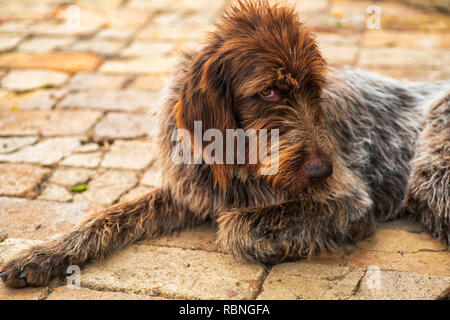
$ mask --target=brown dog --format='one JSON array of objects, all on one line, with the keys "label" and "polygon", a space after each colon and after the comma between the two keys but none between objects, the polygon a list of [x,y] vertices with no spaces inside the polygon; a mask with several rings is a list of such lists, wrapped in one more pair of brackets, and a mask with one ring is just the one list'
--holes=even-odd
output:
[{"label": "brown dog", "polygon": [[[0,276],[8,286],[44,285],[54,276],[65,273],[70,264],[83,265],[140,239],[159,236],[210,219],[218,223],[218,243],[236,256],[271,264],[307,256],[319,251],[331,249],[342,243],[361,239],[373,233],[376,221],[397,218],[401,212],[416,142],[425,122],[428,102],[449,83],[418,84],[402,83],[359,70],[328,67],[312,35],[299,20],[293,9],[269,5],[265,2],[242,2],[230,9],[202,49],[185,55],[174,75],[160,114],[160,157],[165,186],[134,201],[116,205],[90,217],[71,232],[58,239],[23,252],[2,266]],[[426,211],[427,218],[422,219],[443,242],[449,243],[450,218],[448,200],[449,163],[441,160],[449,158],[449,101],[444,99],[433,110],[441,124],[432,126],[433,134],[440,136],[445,146],[434,150],[437,169],[425,167],[419,177],[434,176],[432,190],[425,184],[415,189],[415,174],[410,182],[411,198],[404,203],[416,203],[417,189],[421,198],[420,206],[406,206],[404,212],[418,208]],[[251,145],[244,147],[244,154],[233,153],[228,162],[213,162],[204,152],[208,147],[203,138],[210,128],[226,137],[228,130],[267,130],[271,138],[276,134],[278,139],[264,145],[271,152],[277,150],[277,157],[260,158],[254,164],[247,161],[255,152]],[[189,137],[183,136],[183,145],[194,145],[194,150],[180,149],[184,157],[197,152],[196,163],[179,163],[174,160],[180,151],[177,147],[181,139],[173,139],[176,130],[187,132]],[[276,161],[278,169],[270,175],[261,173]],[[230,149],[215,148],[215,154],[230,155]],[[429,133],[424,133],[421,144],[427,145]],[[200,121],[203,127],[196,133],[196,121]],[[201,140],[196,149],[195,140]],[[432,196],[435,202],[427,202]]]}]

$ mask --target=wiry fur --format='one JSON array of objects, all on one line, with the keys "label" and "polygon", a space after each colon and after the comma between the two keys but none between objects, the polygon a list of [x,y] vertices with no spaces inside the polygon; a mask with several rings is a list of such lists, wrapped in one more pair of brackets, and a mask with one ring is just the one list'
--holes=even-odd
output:
[{"label": "wiry fur", "polygon": [[[290,8],[271,7],[264,2],[243,2],[230,10],[206,44],[199,52],[186,54],[175,71],[165,100],[160,109],[160,163],[164,179],[163,187],[131,202],[117,205],[91,217],[71,232],[58,240],[33,248],[18,255],[3,266],[3,280],[8,286],[43,285],[53,276],[63,273],[70,263],[81,265],[140,239],[154,237],[210,219],[218,224],[217,240],[222,247],[239,257],[271,264],[303,257],[367,237],[375,229],[375,218],[381,221],[399,217],[408,179],[410,179],[406,204],[447,245],[450,222],[448,209],[449,149],[448,99],[437,107],[427,108],[434,95],[444,89],[449,83],[413,84],[400,82],[356,69],[327,67],[312,36]],[[195,120],[202,120],[205,129],[274,128],[280,129],[280,171],[271,177],[257,174],[262,165],[176,164],[171,160],[174,143],[171,138],[174,129],[181,128],[192,131]],[[319,183],[313,183],[307,175],[307,163],[332,166],[333,174]],[[266,102],[257,95],[267,87],[275,87],[280,96],[276,102]],[[409,162],[414,156],[416,141],[419,141],[411,177]]]}]

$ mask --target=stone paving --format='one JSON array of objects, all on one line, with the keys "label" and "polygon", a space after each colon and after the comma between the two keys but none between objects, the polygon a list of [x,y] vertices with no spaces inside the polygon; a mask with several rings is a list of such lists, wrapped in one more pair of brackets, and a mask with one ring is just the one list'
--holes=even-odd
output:
[{"label": "stone paving", "polygon": [[[217,16],[230,1],[216,0],[89,0],[69,1],[47,0],[0,1],[0,264],[19,250],[66,232],[88,213],[147,192],[160,184],[160,173],[155,164],[155,147],[151,124],[153,107],[180,50],[197,46],[211,28]],[[81,274],[81,290],[67,288],[65,279],[54,279],[48,287],[12,290],[0,285],[0,299],[170,299],[177,298],[200,299],[433,299],[450,284],[450,256],[447,249],[428,234],[420,225],[405,220],[382,224],[374,236],[355,245],[344,247],[333,253],[313,257],[309,260],[282,264],[271,267],[237,261],[214,246],[214,226],[208,224],[171,236],[138,243],[84,269]],[[303,19],[314,31],[324,54],[332,64],[347,64],[367,69],[400,79],[428,81],[450,79],[450,16],[397,2],[289,0],[297,6]],[[382,9],[380,31],[367,28],[367,8],[374,3]]]}]

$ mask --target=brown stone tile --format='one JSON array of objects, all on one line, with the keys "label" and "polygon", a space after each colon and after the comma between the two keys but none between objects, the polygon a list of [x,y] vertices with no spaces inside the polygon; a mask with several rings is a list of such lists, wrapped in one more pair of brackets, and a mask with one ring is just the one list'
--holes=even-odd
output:
[{"label": "brown stone tile", "polygon": [[50,69],[71,72],[87,71],[96,69],[102,61],[99,57],[89,53],[50,52],[41,53],[27,52],[13,52],[9,53],[0,54],[0,67],[11,68],[27,68]]},{"label": "brown stone tile", "polygon": [[100,117],[102,113],[98,111],[81,110],[77,111],[67,110],[41,110],[37,111],[25,110],[0,110],[0,136],[12,136],[33,135],[40,134],[44,136],[53,136],[76,135],[85,133]]},{"label": "brown stone tile", "polygon": [[48,295],[47,288],[43,287],[37,288],[30,288],[12,289],[7,287],[2,283],[0,281],[0,301],[3,300],[41,300],[45,299]]},{"label": "brown stone tile", "polygon": [[97,291],[84,288],[74,289],[69,288],[66,286],[62,287],[59,287],[53,290],[46,300],[150,300],[161,299],[158,298],[130,293],[120,292]]},{"label": "brown stone tile", "polygon": [[5,196],[34,198],[36,196],[38,187],[43,179],[51,173],[50,169],[44,168],[37,166],[25,164],[0,164],[0,195]]},{"label": "brown stone tile", "polygon": [[364,269],[338,266],[339,265],[327,265],[304,262],[295,262],[291,263],[284,263],[274,266],[265,280],[263,284],[261,293],[257,299],[287,299],[291,300],[298,299],[310,299],[314,300],[319,299],[347,299],[352,296],[353,292],[364,273]]},{"label": "brown stone tile", "polygon": [[0,221],[0,229],[7,233],[8,237],[14,238],[35,239],[47,239],[56,234],[61,234],[70,231],[72,227],[80,222],[82,218],[95,208],[85,203],[61,203],[36,200],[28,200],[16,198],[12,198],[0,197],[0,214],[2,218]]},{"label": "brown stone tile", "polygon": [[384,271],[380,271],[375,269],[369,269],[366,273],[360,284],[358,291],[351,299],[376,300],[434,300],[446,289],[450,286],[450,277],[422,274],[410,272]]},{"label": "brown stone tile", "polygon": [[134,245],[126,249],[113,254],[103,262],[96,263],[88,266],[81,274],[81,286],[96,290],[98,289],[114,291],[123,291],[151,295],[159,295],[167,297],[194,299],[250,299],[256,294],[259,279],[264,273],[264,267],[258,264],[237,262],[234,258],[227,254],[184,249],[160,247],[145,245]]}]

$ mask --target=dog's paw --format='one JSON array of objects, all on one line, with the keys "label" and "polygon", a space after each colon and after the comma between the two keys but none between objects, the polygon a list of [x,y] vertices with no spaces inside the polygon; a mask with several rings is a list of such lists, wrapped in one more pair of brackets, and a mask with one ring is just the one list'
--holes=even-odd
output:
[{"label": "dog's paw", "polygon": [[49,262],[52,261],[51,256],[47,254],[36,254],[36,252],[31,249],[22,253],[14,258],[10,260],[0,267],[0,277],[6,286],[13,288],[21,288],[29,286],[41,286],[46,285],[55,274],[56,268],[52,266]]}]

